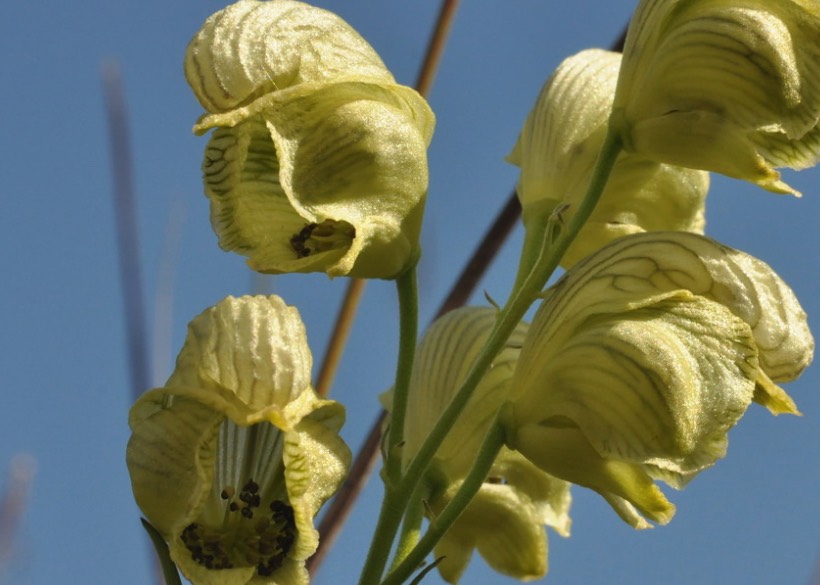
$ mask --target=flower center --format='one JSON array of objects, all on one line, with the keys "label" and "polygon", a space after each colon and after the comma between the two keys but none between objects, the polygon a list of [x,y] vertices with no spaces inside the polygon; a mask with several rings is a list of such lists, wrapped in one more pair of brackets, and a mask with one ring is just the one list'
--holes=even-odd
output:
[{"label": "flower center", "polygon": [[325,220],[320,223],[309,223],[290,239],[291,246],[299,258],[348,246],[350,242],[355,236],[355,228],[347,222],[332,220]]},{"label": "flower center", "polygon": [[235,498],[236,490],[231,486],[226,486],[221,493],[221,498],[226,504],[226,522],[215,528],[201,523],[192,523],[183,530],[180,538],[191,553],[193,560],[209,569],[226,569],[241,566],[256,566],[258,575],[268,576],[281,566],[295,541],[297,533],[292,506],[280,500],[273,500],[267,507],[263,508],[258,484],[250,479]]}]

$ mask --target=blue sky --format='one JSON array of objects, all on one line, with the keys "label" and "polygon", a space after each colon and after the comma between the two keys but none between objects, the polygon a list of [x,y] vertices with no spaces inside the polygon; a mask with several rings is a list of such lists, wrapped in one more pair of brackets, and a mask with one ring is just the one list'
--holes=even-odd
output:
[{"label": "blue sky", "polygon": [[[150,584],[148,554],[124,463],[130,398],[111,191],[112,180],[100,78],[102,63],[113,58],[122,66],[133,144],[141,261],[150,317],[157,306],[157,284],[169,222],[178,237],[174,266],[173,315],[156,345],[154,380],[163,382],[184,335],[187,320],[228,294],[243,294],[262,287],[299,306],[318,362],[346,281],[296,275],[256,282],[240,257],[220,252],[210,228],[198,170],[206,141],[189,130],[202,111],[183,81],[181,62],[186,44],[209,14],[225,6],[212,0],[6,3],[0,25],[3,129],[0,135],[0,358],[4,375],[0,407],[0,473],[19,452],[33,455],[37,471],[6,583],[36,585],[70,582]],[[548,582],[565,585],[619,582],[637,584],[808,584],[820,553],[820,368],[811,369],[788,388],[805,416],[775,418],[756,406],[730,434],[729,456],[681,492],[668,491],[679,513],[669,526],[639,533],[624,525],[596,494],[575,488],[571,539],[551,535]],[[561,59],[584,48],[611,44],[635,6],[628,0],[578,0],[574,2],[487,0],[462,5],[430,101],[439,121],[430,153],[431,177],[420,278],[422,323],[429,321],[453,279],[515,183],[516,169],[503,162],[542,84]],[[789,175],[787,180],[805,194],[802,200],[774,195],[736,181],[714,177],[707,207],[708,235],[769,262],[794,289],[820,332],[820,169]],[[378,410],[376,396],[391,384],[396,336],[394,291],[391,283],[372,282],[365,293],[366,313],[357,324],[333,394],[349,409],[344,438],[356,450]],[[374,45],[399,81],[412,85],[438,8],[437,1],[364,0],[349,2],[327,0],[318,4],[342,15]],[[374,480],[315,583],[353,583],[364,555],[382,487]],[[521,233],[518,229],[480,287],[503,300],[512,280]],[[475,559],[463,582],[471,584],[508,583]]]}]

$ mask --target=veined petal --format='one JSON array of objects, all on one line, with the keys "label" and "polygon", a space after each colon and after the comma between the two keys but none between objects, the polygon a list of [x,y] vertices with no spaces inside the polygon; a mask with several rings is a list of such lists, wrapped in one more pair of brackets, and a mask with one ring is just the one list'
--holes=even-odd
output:
[{"label": "veined petal", "polygon": [[579,330],[560,348],[534,338],[526,341],[526,362],[536,364],[525,378],[516,376],[516,382],[527,388],[516,403],[517,424],[537,424],[555,417],[570,420],[579,427],[600,456],[663,468],[662,478],[677,487],[725,454],[727,430],[740,418],[752,400],[757,370],[757,354],[749,326],[721,305],[685,292],[644,307],[619,314],[600,315]]},{"label": "veined petal", "polygon": [[[450,583],[457,583],[470,558],[472,551],[477,548],[481,555],[495,571],[523,580],[529,580],[543,577],[547,570],[547,543],[545,529],[540,520],[537,509],[531,500],[516,489],[508,485],[485,483],[456,522],[435,547],[436,557],[445,557],[437,566],[443,578]],[[462,483],[456,481],[443,497],[432,502],[434,514],[441,511],[438,506],[450,500]]]},{"label": "veined petal", "polygon": [[638,530],[652,527],[641,514],[660,524],[667,524],[674,517],[675,509],[640,465],[627,461],[605,458],[596,451],[579,429],[558,419],[539,424],[523,424],[511,438],[511,445],[542,469],[549,469],[570,481],[593,489],[602,495],[624,521]]},{"label": "veined petal", "polygon": [[555,200],[556,204],[565,199],[565,194],[583,191],[602,144],[611,107],[621,59],[618,53],[596,49],[588,49],[564,60],[544,85],[507,160],[521,168],[521,176],[517,189],[525,214],[530,207],[545,199]]},{"label": "veined petal", "polygon": [[163,405],[165,395],[160,389],[144,393],[130,410],[129,423],[132,429],[140,428],[140,433],[133,433],[128,443],[126,459],[131,476],[132,488],[136,502],[155,528],[163,534],[171,533],[178,525],[195,516],[212,482],[214,471],[215,453],[210,442],[224,419],[223,415],[193,400],[183,398],[179,399],[180,408],[170,409]]},{"label": "veined petal", "polygon": [[803,0],[729,2],[725,0],[644,0],[638,7],[627,38],[622,69],[615,100],[613,121],[620,125],[626,148],[657,160],[715,171],[754,182],[771,191],[797,193],[780,181],[774,166],[801,168],[814,165],[820,155],[816,129],[820,113],[820,85],[817,81],[820,58],[820,45],[815,41],[820,33],[820,11],[816,3]]},{"label": "veined petal", "polygon": [[669,521],[673,509],[651,480],[659,479],[679,488],[726,453],[727,433],[754,398],[774,411],[796,412],[788,396],[771,381],[771,376],[795,377],[812,358],[813,342],[802,311],[792,292],[765,263],[697,235],[680,232],[657,232],[623,237],[575,265],[547,294],[530,327],[517,364],[511,395],[513,413],[507,421],[508,444],[550,474],[598,490],[625,521],[640,529],[649,525],[641,516],[660,522]]},{"label": "veined petal", "polygon": [[[521,167],[521,174],[517,189],[527,230],[543,230],[548,218],[557,214],[562,222],[569,221],[585,195],[589,179],[606,135],[621,58],[617,53],[590,48],[565,60],[546,83],[523,128],[509,161]],[[622,153],[615,165],[610,179],[592,215],[562,259],[561,266],[568,267],[614,239],[627,234],[661,230],[682,230],[702,233],[704,225],[703,206],[709,183],[708,173],[659,163],[637,155]]]},{"label": "veined petal", "polygon": [[[286,440],[283,454],[288,491],[288,497],[294,509],[295,522],[301,538],[294,546],[292,557],[297,560],[306,560],[315,552],[319,542],[318,533],[313,526],[313,519],[321,507],[339,488],[347,473],[351,460],[351,453],[334,428],[336,423],[326,426],[330,412],[326,412],[318,418],[315,413],[301,420],[294,432],[289,434]],[[340,405],[326,400],[328,404],[325,410],[332,409],[334,418],[340,414],[343,420],[343,410]]]},{"label": "veined petal", "polygon": [[[545,526],[553,526],[561,535],[569,535],[569,483],[551,476],[508,449],[502,448],[481,488],[462,514],[436,546],[436,554],[445,556],[438,566],[443,577],[451,583],[457,582],[476,548],[494,569],[521,579],[530,579],[543,575],[546,570],[546,541]],[[426,332],[417,350],[410,382],[402,457],[407,464],[416,453],[461,385],[495,325],[497,312],[494,308],[464,307],[452,311],[435,321]],[[506,346],[495,359],[435,455],[426,478],[426,485],[430,488],[428,515],[441,512],[461,486],[499,409],[508,397],[510,379],[528,326],[522,322],[515,328]],[[386,408],[392,411],[391,392],[382,397]]]},{"label": "veined petal", "polygon": [[[488,337],[496,319],[496,310],[488,307],[463,307],[450,312],[434,322],[425,334],[417,350],[410,385],[405,426],[404,460],[409,463],[462,383]],[[523,322],[517,326],[505,347],[496,358],[436,455],[447,477],[461,477],[467,472],[498,409],[505,400],[520,348],[527,330],[527,324]]]},{"label": "veined petal", "polygon": [[[656,232],[630,236],[617,241],[580,263],[557,285],[549,302],[543,305],[544,317],[538,321],[538,329],[550,330],[551,343],[559,344],[570,337],[578,326],[592,315],[627,310],[678,290],[684,290],[722,304],[751,327],[759,356],[761,374],[777,383],[796,379],[813,359],[814,344],[805,313],[793,292],[767,264],[742,252],[729,248],[702,236],[680,232]],[[785,393],[773,384],[762,383],[758,388],[757,401],[766,403],[762,396],[778,390],[783,394],[777,402],[791,401]],[[797,412],[793,405],[779,412]]]},{"label": "veined petal", "polygon": [[307,4],[291,0],[269,2],[254,0],[240,0],[211,16],[192,40],[186,53],[185,74],[198,99],[206,110],[213,113],[230,111],[268,92],[281,90],[304,83],[335,81],[342,79],[370,80],[379,83],[393,83],[393,78],[375,51],[355,30],[335,14]]},{"label": "veined petal", "polygon": [[200,401],[220,401],[224,411],[236,421],[256,422],[272,416],[284,416],[285,406],[309,389],[312,360],[303,324],[296,308],[287,306],[281,298],[274,296],[229,297],[202,313],[190,323],[186,341],[177,359],[176,367],[165,387],[178,394],[199,393]]},{"label": "veined petal", "polygon": [[278,154],[281,184],[295,209],[319,224],[328,219],[353,226],[354,235],[349,250],[327,274],[363,277],[394,277],[419,255],[418,240],[427,185],[426,149],[430,134],[432,114],[418,95],[405,92],[372,84],[346,83],[324,86],[313,91],[291,92],[279,105],[265,110],[265,117]]},{"label": "veined petal", "polygon": [[198,585],[258,585],[276,583],[306,585],[309,580],[304,561],[315,551],[318,538],[312,522],[320,507],[343,482],[351,455],[337,433],[345,418],[342,406],[317,397],[309,385],[311,358],[298,312],[274,296],[228,298],[193,320],[175,370],[165,387],[146,392],[132,408],[129,421],[132,431],[126,457],[137,504],[168,543],[171,557],[188,579]]},{"label": "veined petal", "polygon": [[518,493],[528,498],[535,506],[541,523],[552,528],[563,537],[570,537],[571,520],[569,513],[571,502],[570,483],[559,479],[544,472],[519,453],[504,447],[501,451],[492,469],[492,480],[500,483],[514,486]]}]

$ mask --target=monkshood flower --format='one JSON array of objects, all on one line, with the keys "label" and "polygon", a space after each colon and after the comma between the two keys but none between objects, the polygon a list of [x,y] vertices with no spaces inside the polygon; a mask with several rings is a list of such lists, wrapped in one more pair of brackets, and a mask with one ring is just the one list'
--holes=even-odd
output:
[{"label": "monkshood flower", "polygon": [[185,62],[185,76],[207,113],[196,123],[195,132],[202,133],[215,128],[208,145],[203,166],[205,191],[211,202],[211,221],[222,248],[247,256],[250,268],[265,273],[324,272],[331,276],[393,278],[419,258],[418,242],[428,181],[426,150],[432,136],[435,118],[425,100],[411,88],[397,84],[372,47],[344,21],[330,12],[293,0],[240,0],[210,17],[188,46]]},{"label": "monkshood flower", "polygon": [[[543,576],[547,569],[546,524],[565,536],[569,535],[570,521],[568,514],[570,503],[569,485],[543,472],[519,454],[504,448],[495,461],[488,477],[464,512],[435,547],[436,557],[444,557],[436,567],[448,582],[457,582],[476,548],[494,570],[521,579],[531,579]],[[466,307],[453,311],[436,321],[427,331],[418,348],[411,379],[402,459],[406,465],[414,456],[465,377],[494,324],[496,311],[490,308]],[[477,454],[482,441],[500,406],[508,397],[509,383],[528,326],[521,323],[496,359],[434,457],[427,481],[430,490],[426,512],[438,515],[459,489]]]},{"label": "monkshood flower", "polygon": [[[508,160],[522,168],[517,190],[527,230],[542,230],[551,213],[560,213],[564,221],[568,221],[585,195],[591,174],[606,134],[621,60],[619,53],[597,49],[588,49],[564,60],[543,87]],[[614,239],[624,235],[646,231],[682,230],[703,233],[704,221],[703,209],[709,182],[709,173],[655,162],[638,155],[621,153],[600,200],[581,231],[565,254],[561,264],[566,268]]]},{"label": "monkshood flower", "polygon": [[[589,181],[607,131],[621,59],[620,53],[590,48],[564,60],[545,84],[508,160],[521,168],[517,192],[523,208],[523,220],[527,230],[543,230],[550,214],[559,213],[565,222],[572,217],[586,193]],[[592,214],[562,259],[561,265],[567,268],[617,237],[645,231],[681,230],[704,233],[704,203],[709,184],[709,173],[656,162],[639,155],[621,152],[606,187]]]},{"label": "monkshood flower", "polygon": [[814,345],[805,315],[793,293],[764,262],[700,236],[683,232],[655,232],[622,237],[576,265],[550,290],[534,318],[522,348],[512,386],[513,413],[508,423],[508,445],[554,476],[597,490],[623,519],[638,529],[669,521],[675,510],[653,480],[661,480],[678,489],[726,454],[728,430],[739,420],[753,399],[775,412],[798,412],[789,396],[776,384],[796,378],[812,359]]},{"label": "monkshood flower", "polygon": [[644,0],[638,5],[626,41],[622,67],[614,104],[613,119],[627,150],[664,162],[713,171],[753,182],[770,191],[799,194],[781,180],[775,167],[806,168],[815,165],[820,152],[820,83],[818,79],[820,56],[820,4],[813,0],[745,0],[741,3],[727,0]]},{"label": "monkshood flower", "polygon": [[164,387],[145,392],[131,409],[129,421],[132,431],[126,454],[135,498],[146,518],[167,540],[172,558],[184,575],[195,585],[307,584],[305,561],[316,549],[319,538],[312,521],[322,504],[337,490],[349,467],[350,452],[337,434],[345,418],[342,405],[318,398],[309,385],[312,360],[299,313],[276,296],[228,298],[193,319],[174,371]]}]

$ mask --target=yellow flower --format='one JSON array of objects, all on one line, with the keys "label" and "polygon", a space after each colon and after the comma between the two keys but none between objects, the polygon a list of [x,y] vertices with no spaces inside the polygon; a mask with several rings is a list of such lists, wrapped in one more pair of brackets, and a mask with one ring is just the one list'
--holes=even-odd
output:
[{"label": "yellow flower", "polygon": [[[487,479],[461,516],[435,547],[436,557],[444,557],[437,566],[442,576],[450,583],[457,582],[476,548],[494,570],[521,579],[531,579],[543,576],[547,569],[547,542],[544,526],[549,525],[565,536],[569,535],[570,520],[568,514],[570,499],[568,484],[543,472],[518,454],[504,448],[498,456]],[[431,325],[419,346],[412,374],[402,455],[405,465],[414,456],[465,377],[495,322],[495,309],[466,307],[452,311]],[[427,513],[438,515],[459,489],[500,406],[508,395],[509,383],[527,327],[521,322],[497,358],[434,457],[426,483],[429,490]]]},{"label": "yellow flower", "polygon": [[741,3],[724,0],[643,0],[638,6],[628,33],[614,107],[613,122],[620,130],[626,149],[656,160],[688,167],[710,170],[756,183],[769,191],[799,194],[781,180],[775,167],[805,168],[815,165],[820,151],[820,89],[817,82],[820,59],[820,5],[814,0],[745,0]]},{"label": "yellow flower", "polygon": [[319,539],[312,520],[323,503],[335,492],[347,473],[351,454],[337,434],[344,420],[344,409],[335,402],[319,399],[310,387],[311,357],[299,313],[276,296],[228,298],[193,319],[174,371],[164,387],[148,391],[132,406],[129,421],[132,431],[126,454],[135,498],[145,516],[168,542],[171,556],[185,576],[195,585],[307,584],[305,561],[315,550]]},{"label": "yellow flower", "polygon": [[789,396],[775,383],[795,379],[812,360],[814,343],[798,300],[781,279],[763,262],[698,235],[681,232],[658,232],[625,236],[576,265],[549,293],[535,316],[521,352],[512,386],[513,415],[508,422],[508,444],[551,475],[597,490],[626,522],[637,528],[650,527],[647,519],[666,524],[675,511],[653,480],[660,480],[679,488],[726,453],[728,431],[739,419],[753,399],[775,412],[797,412]]},{"label": "yellow flower", "polygon": [[[522,206],[526,230],[543,230],[550,214],[559,214],[563,221],[569,221],[586,193],[589,180],[607,131],[621,58],[619,53],[590,48],[564,60],[545,84],[508,160],[522,168],[517,190]],[[704,233],[704,202],[709,184],[708,173],[655,162],[640,155],[621,153],[603,193],[591,216],[562,259],[561,265],[567,268],[617,237],[645,231],[679,230]]]},{"label": "yellow flower", "polygon": [[428,181],[426,149],[432,137],[434,117],[425,100],[413,90],[397,83],[368,43],[335,14],[292,0],[240,0],[210,17],[188,47],[185,62],[186,78],[207,112],[194,128],[198,134],[216,128],[207,147],[203,166],[205,190],[211,202],[211,220],[222,248],[248,256],[250,268],[264,273],[325,272],[331,276],[393,278],[418,259],[420,253],[418,241]]}]

